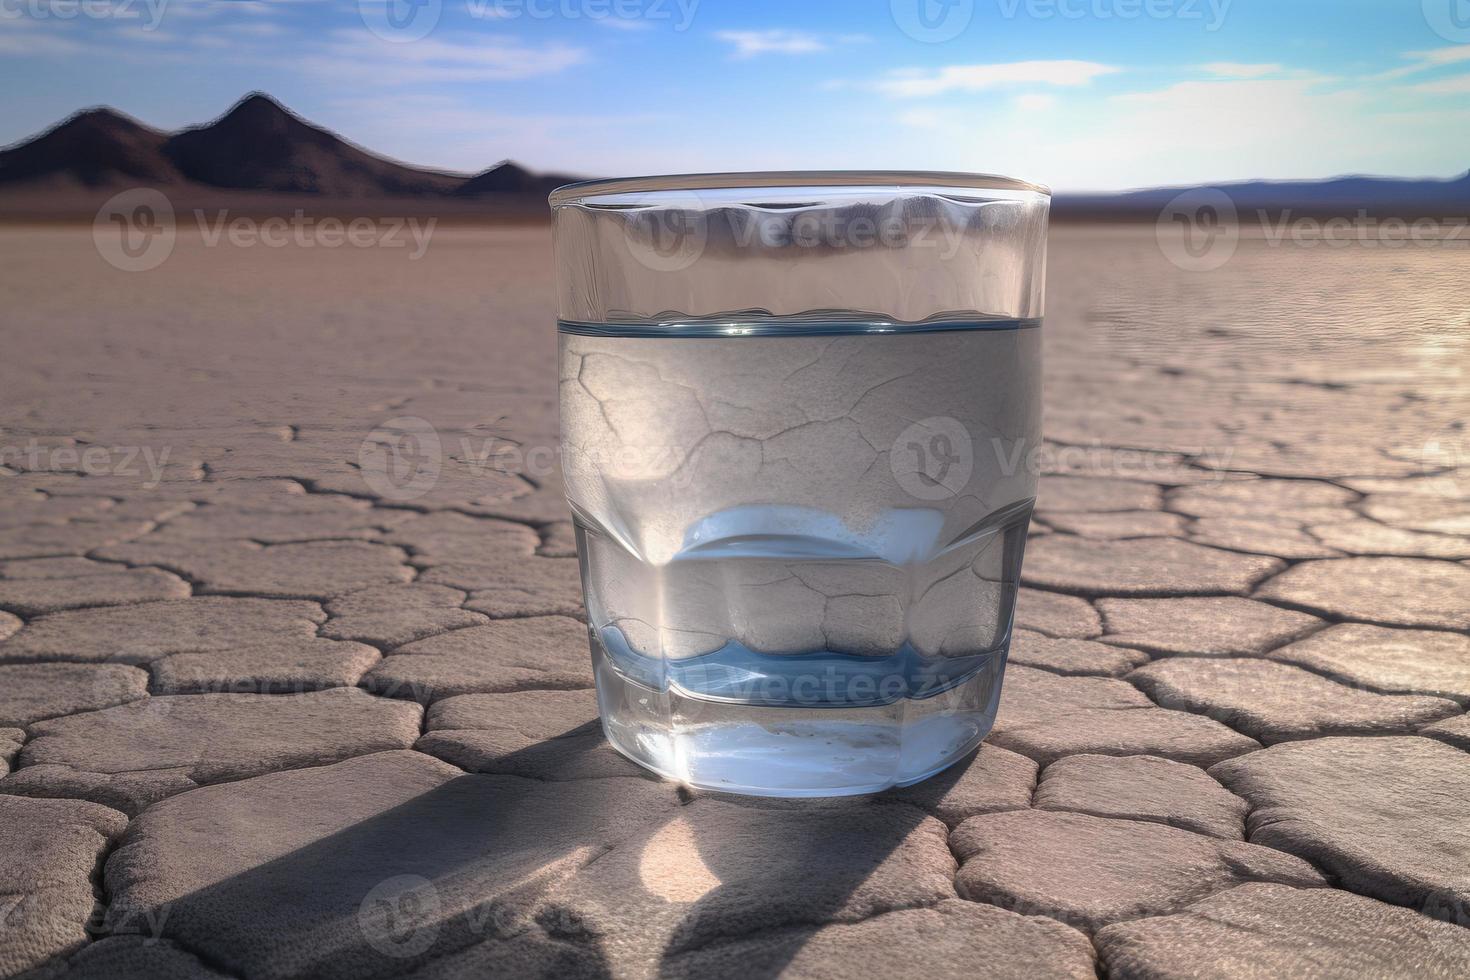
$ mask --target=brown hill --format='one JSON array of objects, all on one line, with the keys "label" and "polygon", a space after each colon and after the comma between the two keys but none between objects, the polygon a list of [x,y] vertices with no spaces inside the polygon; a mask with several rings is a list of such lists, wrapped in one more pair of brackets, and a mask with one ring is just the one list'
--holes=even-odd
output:
[{"label": "brown hill", "polygon": [[36,182],[54,186],[80,185],[89,188],[120,184],[173,185],[185,180],[165,152],[168,136],[110,108],[100,107],[78,112],[53,128],[28,141],[0,151],[0,183]]},{"label": "brown hill", "polygon": [[178,170],[192,180],[216,187],[269,191],[312,193],[335,198],[440,195],[451,193],[466,181],[464,177],[410,167],[367,152],[332,133],[303,120],[264,94],[252,93],[211,124],[183,131],[167,140],[164,152]]},{"label": "brown hill", "polygon": [[538,175],[511,161],[504,161],[468,179],[453,192],[458,197],[475,197],[512,194],[543,197],[556,188],[579,179],[562,175],[550,174]]}]

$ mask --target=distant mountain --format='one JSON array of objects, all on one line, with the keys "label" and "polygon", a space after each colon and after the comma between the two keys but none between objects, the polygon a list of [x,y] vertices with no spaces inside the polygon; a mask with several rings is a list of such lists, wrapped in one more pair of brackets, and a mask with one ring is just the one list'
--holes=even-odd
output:
[{"label": "distant mountain", "polygon": [[463,177],[410,167],[367,152],[328,131],[304,121],[264,94],[252,93],[211,124],[182,131],[168,139],[164,152],[182,174],[199,183],[225,188],[319,194],[339,198],[449,194],[465,181]]},{"label": "distant mountain", "polygon": [[51,129],[25,143],[0,152],[0,183],[34,182],[63,186],[100,187],[118,183],[160,185],[173,184],[185,180],[164,151],[169,136],[108,108],[94,108],[77,113]]},{"label": "distant mountain", "polygon": [[[1275,213],[1288,209],[1304,214],[1353,216],[1361,209],[1378,216],[1415,217],[1419,216],[1470,215],[1470,170],[1462,176],[1448,179],[1404,179],[1355,175],[1321,180],[1281,181],[1251,181],[1214,185],[1226,194],[1240,213],[1252,213],[1258,210]],[[1200,189],[1196,187],[1169,187],[1108,194],[1058,194],[1054,201],[1054,211],[1062,217],[1108,217],[1157,214],[1181,194]]]},{"label": "distant mountain", "polygon": [[[0,150],[0,190],[7,212],[41,208],[45,190],[99,192],[105,188],[143,186],[177,187],[184,198],[218,202],[224,194],[273,195],[293,207],[296,195],[356,203],[354,208],[372,207],[364,202],[417,200],[435,211],[543,213],[549,191],[576,178],[536,173],[507,160],[471,177],[415,167],[379,156],[299,117],[266,94],[251,93],[213,122],[169,135],[108,108],[91,108],[24,142]],[[1252,181],[1219,185],[1240,211],[1355,216],[1361,209],[1380,217],[1470,216],[1470,174],[1446,180],[1351,176],[1316,181]],[[1058,194],[1053,201],[1053,216],[1063,220],[1152,220],[1179,194],[1200,188],[1172,187],[1105,194]]]},{"label": "distant mountain", "polygon": [[549,191],[576,178],[535,174],[513,163],[504,162],[472,177],[410,166],[379,156],[299,117],[265,94],[251,93],[213,122],[171,134],[159,132],[106,107],[82,111],[51,130],[0,152],[0,190],[9,184],[27,188],[191,185],[200,191],[214,188],[238,191],[311,195],[334,199],[403,198],[513,199],[543,203]]},{"label": "distant mountain", "polygon": [[457,188],[455,194],[462,197],[476,197],[499,194],[546,195],[556,188],[577,179],[563,175],[537,175],[513,162],[505,161],[472,177]]}]

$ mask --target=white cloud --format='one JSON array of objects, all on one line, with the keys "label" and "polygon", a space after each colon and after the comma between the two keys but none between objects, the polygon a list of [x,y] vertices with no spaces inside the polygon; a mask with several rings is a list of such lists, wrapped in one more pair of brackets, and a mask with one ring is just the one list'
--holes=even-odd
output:
[{"label": "white cloud", "polygon": [[[106,31],[90,31],[76,41],[73,21],[6,19],[0,14],[0,54],[37,56],[59,59],[84,55],[101,59],[156,65],[238,65],[278,73],[306,72],[330,86],[372,87],[464,82],[510,81],[556,74],[587,60],[586,50],[559,42],[534,45],[505,34],[437,34],[410,44],[392,43],[359,28],[340,28],[321,36],[301,36],[302,43],[285,48],[277,41],[290,31],[279,24],[253,17],[235,20],[191,21],[188,30],[170,31],[132,22],[108,25]],[[252,8],[260,5],[252,2],[231,3],[171,1],[164,9],[206,10],[227,7]],[[278,0],[293,3],[306,0]]]},{"label": "white cloud", "polygon": [[535,170],[558,169],[591,173],[634,172],[647,165],[629,157],[641,153],[640,141],[613,138],[644,127],[669,131],[669,118],[656,114],[569,113],[565,114],[515,114],[475,105],[453,96],[421,93],[388,99],[360,95],[331,101],[331,126],[360,144],[392,158],[469,173],[478,172],[499,160],[511,158]]},{"label": "white cloud", "polygon": [[642,32],[654,30],[655,26],[650,20],[627,17],[609,16],[592,19],[594,24],[611,29],[629,32]]},{"label": "white cloud", "polygon": [[446,82],[514,80],[555,74],[586,60],[585,50],[557,43],[531,47],[512,37],[484,36],[463,42],[435,37],[424,38],[410,44],[393,43],[363,32],[340,30],[332,33],[330,42],[316,53],[305,54],[294,62],[310,73],[367,84],[388,85]]},{"label": "white cloud", "polygon": [[788,54],[800,54],[824,51],[829,47],[819,36],[802,32],[778,29],[746,31],[734,30],[717,31],[713,36],[734,46],[734,56],[738,58],[748,58],[767,53]]},{"label": "white cloud", "polygon": [[120,39],[130,41],[137,41],[152,44],[176,43],[180,37],[168,32],[150,27],[129,24],[109,30],[106,39],[110,41]]},{"label": "white cloud", "polygon": [[906,126],[925,129],[939,129],[944,127],[950,120],[945,112],[931,108],[917,108],[902,111],[898,117],[900,123]]},{"label": "white cloud", "polygon": [[125,21],[142,19],[146,13],[156,13],[168,0],[90,0],[84,5],[77,0],[7,0],[0,3],[0,21],[21,25],[27,23],[50,23],[68,27],[76,20],[98,21],[103,20]]},{"label": "white cloud", "polygon": [[86,51],[85,46],[61,37],[29,35],[28,36],[0,35],[0,53],[16,56],[57,56],[74,55]]},{"label": "white cloud", "polygon": [[1017,108],[1024,111],[1044,111],[1056,105],[1057,101],[1056,96],[1048,93],[1024,93],[1017,96],[1014,101]]},{"label": "white cloud", "polygon": [[1470,60],[1470,46],[1463,45],[1422,51],[1408,52],[1406,56],[1423,63],[1427,66],[1438,66]]},{"label": "white cloud", "polygon": [[289,8],[293,4],[302,0],[231,0],[153,0],[166,4],[167,15],[171,17],[211,18],[222,14],[271,15]]},{"label": "white cloud", "polygon": [[1006,63],[946,66],[936,70],[904,69],[891,72],[871,85],[879,91],[899,97],[919,97],[940,95],[951,92],[975,92],[1014,84],[1043,84],[1067,87],[1087,85],[1095,78],[1120,71],[1115,67],[1094,62],[1074,60],[1034,60]]},{"label": "white cloud", "polygon": [[1379,73],[1372,77],[1378,80],[1389,80],[1465,61],[1470,60],[1470,45],[1457,45],[1452,47],[1410,52],[1406,52],[1403,56],[1412,60],[1410,64]]},{"label": "white cloud", "polygon": [[271,21],[261,20],[249,20],[218,24],[208,31],[191,31],[187,38],[188,43],[195,48],[226,50],[240,56],[242,60],[250,60],[250,52],[256,52],[256,60],[260,57],[259,52],[263,50],[258,46],[253,49],[246,47],[251,40],[282,37],[288,33],[285,28]]},{"label": "white cloud", "polygon": [[1406,87],[1407,91],[1424,94],[1438,95],[1447,94],[1470,94],[1470,75],[1462,75],[1435,81],[1420,83]]},{"label": "white cloud", "polygon": [[286,29],[277,24],[270,22],[242,22],[221,26],[221,31],[228,34],[261,37],[274,37],[283,35],[287,33]]},{"label": "white cloud", "polygon": [[1211,62],[1201,66],[1207,71],[1219,76],[1243,79],[1252,79],[1283,72],[1283,66],[1276,63]]},{"label": "white cloud", "polygon": [[1470,127],[1470,111],[1453,102],[1440,110],[1417,110],[1383,86],[1288,72],[1283,78],[1194,80],[1145,91],[1109,95],[1072,90],[1056,93],[1057,102],[1042,116],[1021,107],[1016,100],[974,100],[970,105],[896,114],[896,121],[909,127],[910,137],[892,143],[903,148],[904,158],[874,162],[879,167],[921,158],[925,167],[1006,173],[1068,190],[1109,189],[1261,178],[1314,178],[1354,172],[1398,174],[1458,173],[1464,170],[1463,156],[1442,135]]},{"label": "white cloud", "polygon": [[[0,0],[0,54],[20,56],[62,57],[80,54],[89,51],[88,45],[76,40],[73,22],[52,17],[39,19],[25,16],[23,4],[13,12],[10,5]],[[117,28],[110,26],[109,31],[116,32]]]},{"label": "white cloud", "polygon": [[[303,62],[292,53],[283,53],[278,40],[288,32],[283,26],[257,17],[221,18],[216,13],[260,7],[262,3],[245,0],[126,0],[126,5],[143,16],[130,19],[108,18],[106,23],[79,25],[76,19],[7,19],[0,9],[0,54],[43,57],[62,64],[80,59],[144,66],[154,71],[173,66],[222,68],[227,65],[274,72],[299,70]],[[13,28],[27,29],[25,43],[9,35]],[[125,0],[112,0],[109,10],[116,14]],[[272,0],[293,5],[306,0]]]}]

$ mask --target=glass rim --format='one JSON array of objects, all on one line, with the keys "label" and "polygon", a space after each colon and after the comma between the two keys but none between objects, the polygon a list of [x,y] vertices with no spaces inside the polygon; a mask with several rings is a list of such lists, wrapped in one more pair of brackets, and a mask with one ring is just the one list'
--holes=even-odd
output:
[{"label": "glass rim", "polygon": [[775,188],[799,189],[828,187],[867,188],[883,191],[924,188],[940,188],[993,191],[1030,192],[1050,198],[1051,190],[1046,186],[1000,175],[946,171],[815,170],[807,171],[723,172],[648,176],[587,180],[561,186],[550,192],[549,202],[552,207],[578,204],[588,199],[629,193],[644,193]]}]

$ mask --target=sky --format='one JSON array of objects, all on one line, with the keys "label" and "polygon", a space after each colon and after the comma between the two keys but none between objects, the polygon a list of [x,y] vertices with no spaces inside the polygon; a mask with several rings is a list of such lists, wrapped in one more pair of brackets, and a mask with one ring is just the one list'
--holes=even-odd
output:
[{"label": "sky", "polygon": [[473,173],[509,157],[536,169],[598,176],[756,169],[935,169],[997,173],[1079,191],[1264,178],[1313,178],[1348,173],[1451,177],[1470,169],[1470,0],[361,0],[0,0],[0,145],[26,139],[82,107],[106,103],[163,130],[207,122],[249,91],[265,90],[297,113],[373,150],[415,164]]}]

